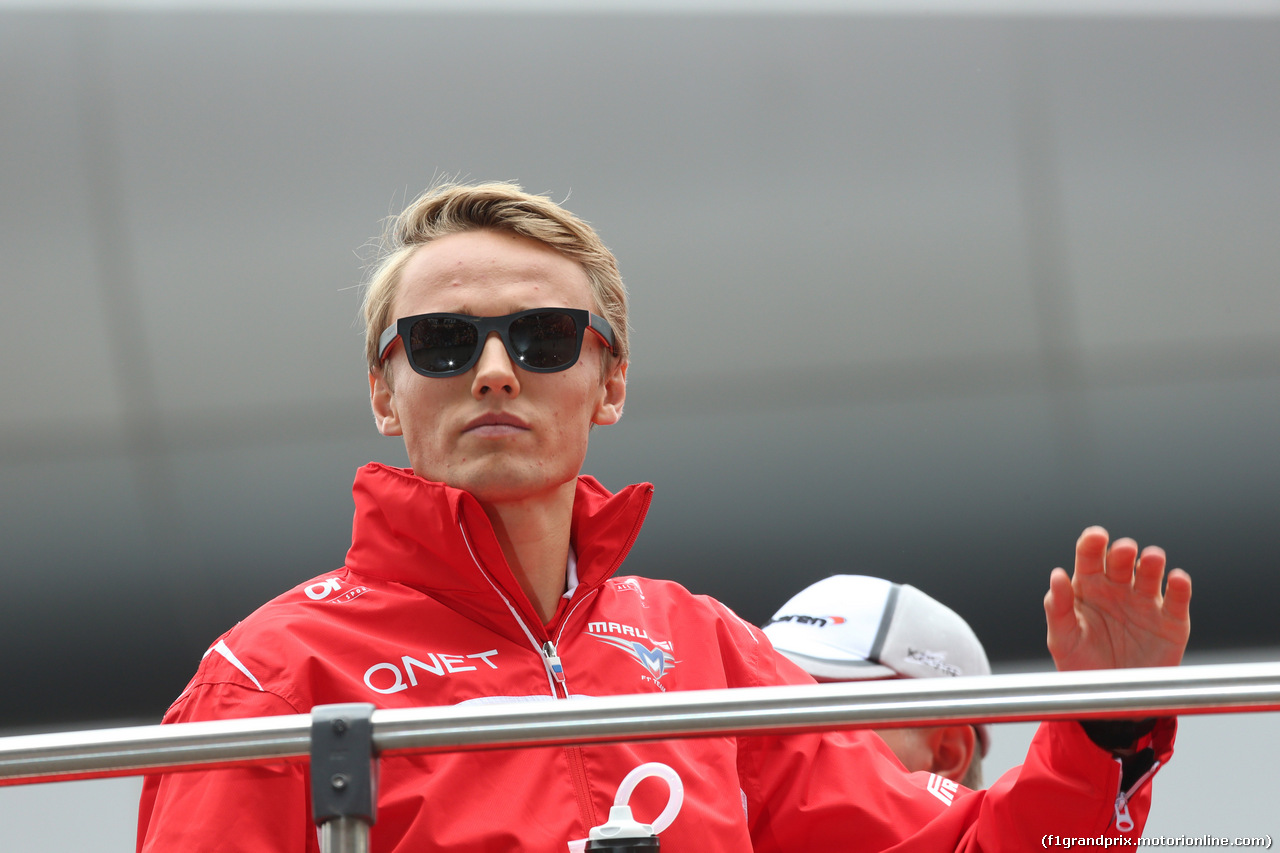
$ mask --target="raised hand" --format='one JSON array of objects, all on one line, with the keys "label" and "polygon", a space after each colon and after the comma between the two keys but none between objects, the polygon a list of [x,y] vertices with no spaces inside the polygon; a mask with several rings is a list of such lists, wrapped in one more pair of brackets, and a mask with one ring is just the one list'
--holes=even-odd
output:
[{"label": "raised hand", "polygon": [[1137,542],[1128,538],[1117,539],[1108,550],[1108,531],[1096,526],[1085,529],[1076,544],[1074,573],[1070,578],[1063,568],[1054,568],[1044,603],[1048,627],[1048,647],[1059,671],[1177,665],[1181,660],[1189,637],[1191,585],[1190,575],[1180,569],[1171,570],[1165,583],[1166,554],[1158,546],[1148,546],[1139,553]]}]

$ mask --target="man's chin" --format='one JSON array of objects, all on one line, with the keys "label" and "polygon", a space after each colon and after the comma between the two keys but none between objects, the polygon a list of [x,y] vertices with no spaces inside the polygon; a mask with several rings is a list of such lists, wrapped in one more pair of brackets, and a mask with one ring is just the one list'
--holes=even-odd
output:
[{"label": "man's chin", "polygon": [[450,478],[445,481],[447,485],[468,492],[483,504],[514,503],[544,498],[554,494],[567,483],[571,483],[576,480],[576,472],[565,473],[555,476],[548,476],[548,472],[542,469],[529,470],[518,466],[497,464],[483,466]]}]

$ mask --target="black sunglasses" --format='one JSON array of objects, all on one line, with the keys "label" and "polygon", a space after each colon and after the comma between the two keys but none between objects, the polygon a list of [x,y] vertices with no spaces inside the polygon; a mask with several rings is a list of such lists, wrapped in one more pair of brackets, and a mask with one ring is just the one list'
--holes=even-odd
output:
[{"label": "black sunglasses", "polygon": [[489,333],[497,332],[513,362],[526,370],[537,372],[558,372],[573,366],[579,357],[585,332],[590,328],[615,355],[614,333],[606,320],[586,310],[565,308],[537,308],[497,317],[478,317],[446,313],[432,313],[402,317],[382,332],[379,341],[379,362],[386,360],[388,350],[397,338],[402,341],[410,364],[418,374],[433,377],[448,377],[465,373],[477,362]]}]

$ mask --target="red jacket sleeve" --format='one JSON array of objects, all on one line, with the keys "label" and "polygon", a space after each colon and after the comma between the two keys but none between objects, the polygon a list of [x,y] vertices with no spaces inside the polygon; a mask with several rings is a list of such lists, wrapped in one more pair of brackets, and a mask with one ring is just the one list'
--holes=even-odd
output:
[{"label": "red jacket sleeve", "polygon": [[[174,773],[146,776],[140,802],[137,853],[230,853],[234,851],[285,853],[318,853],[317,835],[310,816],[309,787],[305,763]],[[266,716],[301,713],[284,700],[268,692],[231,683],[196,684],[180,697],[165,716],[165,723]]]},{"label": "red jacket sleeve", "polygon": [[[1149,809],[1151,775],[1171,756],[1176,722],[1166,718],[1138,745],[1147,751],[1138,757],[1151,768],[1126,784],[1121,760],[1093,743],[1078,723],[1071,721],[1043,723],[1032,741],[1025,763],[1009,771],[986,790],[970,791],[931,773],[907,773],[878,735],[866,730],[741,738],[738,761],[755,853],[809,849],[857,849],[930,852],[946,850],[1022,853],[1043,848],[1045,836],[1139,838]],[[737,643],[738,648],[755,648],[759,684],[811,683],[809,676],[773,650],[761,633],[748,627],[759,643]]]},{"label": "red jacket sleeve", "polygon": [[[987,790],[969,791],[930,773],[907,774],[872,732],[847,732],[743,739],[740,759],[749,822],[757,853],[803,849],[843,849],[851,843],[850,828],[856,826],[858,848],[903,851],[1023,851],[1041,848],[1045,836],[1139,838],[1149,807],[1149,779],[1142,779],[1121,797],[1121,762],[1092,743],[1077,722],[1043,723],[1033,740],[1025,764],[1006,773]],[[1153,734],[1167,758],[1174,728],[1171,719]]]}]

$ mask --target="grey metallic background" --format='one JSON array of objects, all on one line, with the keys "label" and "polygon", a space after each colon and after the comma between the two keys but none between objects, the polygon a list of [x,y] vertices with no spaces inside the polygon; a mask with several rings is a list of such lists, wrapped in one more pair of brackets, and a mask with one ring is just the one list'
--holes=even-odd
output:
[{"label": "grey metallic background", "polygon": [[402,447],[377,435],[368,412],[355,287],[379,221],[440,176],[516,180],[591,219],[617,254],[633,297],[634,357],[626,418],[595,433],[586,469],[614,488],[643,479],[657,484],[653,511],[626,570],[681,581],[760,622],[800,586],[834,572],[876,573],[919,586],[966,616],[997,661],[1047,665],[1040,601],[1050,568],[1068,561],[1076,533],[1090,522],[1161,545],[1195,577],[1193,652],[1275,647],[1280,400],[1280,17],[1274,14],[980,14],[373,11],[40,10],[0,7],[0,646],[4,651],[0,727],[39,729],[111,719],[156,721],[215,637],[271,595],[343,563],[354,469],[371,458],[403,465]]}]

